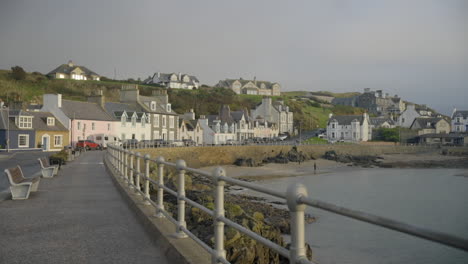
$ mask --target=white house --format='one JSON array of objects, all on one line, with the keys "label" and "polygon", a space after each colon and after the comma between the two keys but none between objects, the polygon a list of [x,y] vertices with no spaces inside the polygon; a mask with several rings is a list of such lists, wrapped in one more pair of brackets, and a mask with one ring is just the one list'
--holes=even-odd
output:
[{"label": "white house", "polygon": [[188,139],[193,140],[197,145],[201,145],[204,143],[203,138],[203,128],[201,125],[199,120],[196,120],[195,115],[193,109],[190,109],[190,111],[179,117],[180,122],[179,123],[179,139],[183,140]]},{"label": "white house", "polygon": [[274,123],[278,126],[280,134],[286,133],[293,134],[294,130],[293,125],[293,113],[289,111],[289,107],[285,105],[283,101],[278,101],[272,102],[272,99],[269,97],[264,97],[261,103],[256,106],[256,108],[251,110],[251,116],[253,120],[262,119],[270,123]]},{"label": "white house", "polygon": [[460,110],[454,109],[452,115],[452,120],[451,122],[452,132],[468,132],[468,111],[464,110]]},{"label": "white house", "polygon": [[370,128],[370,122],[368,114],[364,113],[363,115],[349,115],[335,116],[331,113],[327,125],[327,137],[330,142],[343,141],[350,142],[354,142],[367,141],[371,138],[372,134],[372,130]]},{"label": "white house", "polygon": [[137,139],[138,141],[151,139],[151,130],[150,115],[144,111],[136,105],[121,103],[107,102],[109,103],[105,103],[105,109],[108,114],[113,117],[115,121],[114,130],[114,134],[124,142],[129,139]]},{"label": "white house", "polygon": [[146,84],[157,84],[168,88],[179,89],[198,89],[200,85],[199,81],[197,77],[186,74],[178,73],[179,74],[173,73],[169,73],[169,74],[157,72],[151,77],[150,77],[143,82]]},{"label": "white house", "polygon": [[201,126],[203,130],[203,138],[204,144],[213,145],[220,145],[225,144],[229,140],[235,141],[236,139],[235,124],[233,123],[229,124],[220,120],[218,116],[214,115],[206,116],[201,116],[199,120]]}]

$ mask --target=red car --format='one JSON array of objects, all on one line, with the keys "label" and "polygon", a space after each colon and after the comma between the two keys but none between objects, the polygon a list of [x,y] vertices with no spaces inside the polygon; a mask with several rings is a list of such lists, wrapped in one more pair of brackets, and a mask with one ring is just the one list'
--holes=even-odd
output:
[{"label": "red car", "polygon": [[77,142],[76,147],[77,148],[84,148],[88,150],[93,149],[102,149],[101,145],[93,141],[89,140],[81,140]]}]

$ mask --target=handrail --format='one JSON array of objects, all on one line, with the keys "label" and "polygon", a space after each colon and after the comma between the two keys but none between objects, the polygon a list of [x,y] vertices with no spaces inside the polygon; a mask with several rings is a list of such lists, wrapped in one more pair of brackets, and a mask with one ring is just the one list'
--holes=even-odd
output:
[{"label": "handrail", "polygon": [[[260,185],[232,178],[226,176],[224,169],[218,167],[212,172],[187,167],[185,161],[179,159],[175,163],[167,162],[162,156],[152,160],[148,154],[142,157],[140,153],[112,145],[108,145],[106,159],[122,180],[126,182],[131,190],[142,197],[144,204],[153,206],[156,210],[156,216],[160,218],[164,217],[171,221],[176,227],[176,238],[183,238],[190,237],[212,255],[212,263],[229,263],[226,259],[226,252],[224,248],[224,228],[225,224],[259,242],[283,256],[289,258],[291,263],[314,263],[307,260],[304,233],[305,228],[304,217],[306,205],[400,232],[468,252],[468,240],[463,238],[410,225],[405,223],[342,207],[329,203],[309,198],[305,186],[301,184],[293,184],[288,187],[286,193],[269,189]],[[291,216],[291,245],[289,250],[232,221],[225,217],[224,206],[224,191],[226,183],[239,186],[285,200]],[[187,229],[185,219],[185,203],[197,208],[213,217],[214,225],[214,235],[215,239],[214,248],[208,246]],[[189,172],[210,178],[214,182],[215,192],[214,202],[215,208],[211,210],[185,196],[185,172]],[[164,185],[164,166],[176,168],[178,182],[177,191],[171,189]],[[163,191],[177,198],[177,219],[173,218],[164,208],[163,201]],[[151,179],[149,167],[150,162],[157,164],[157,180]],[[157,187],[157,201],[152,201],[149,192],[149,184]],[[140,158],[144,159],[144,168],[141,172]],[[142,191],[140,185],[140,180],[144,186]]]}]

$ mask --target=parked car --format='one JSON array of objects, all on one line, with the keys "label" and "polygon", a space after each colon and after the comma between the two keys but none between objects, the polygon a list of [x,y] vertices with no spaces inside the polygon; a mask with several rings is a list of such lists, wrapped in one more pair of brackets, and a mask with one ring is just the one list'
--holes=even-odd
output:
[{"label": "parked car", "polygon": [[184,146],[196,146],[196,142],[191,139],[183,139],[182,141],[184,144]]},{"label": "parked car", "polygon": [[95,149],[101,150],[102,148],[103,147],[99,144],[91,140],[79,140],[76,144],[76,148],[81,149],[91,150],[92,149],[97,150]]},{"label": "parked car", "polygon": [[130,139],[126,140],[122,145],[123,145],[123,148],[129,148],[129,147],[133,148],[138,147],[138,140],[136,139]]},{"label": "parked car", "polygon": [[182,141],[175,140],[173,141],[169,141],[169,145],[173,147],[182,147],[184,146],[184,142]]},{"label": "parked car", "polygon": [[237,141],[232,139],[228,139],[225,144],[226,145],[240,145],[240,142]]}]

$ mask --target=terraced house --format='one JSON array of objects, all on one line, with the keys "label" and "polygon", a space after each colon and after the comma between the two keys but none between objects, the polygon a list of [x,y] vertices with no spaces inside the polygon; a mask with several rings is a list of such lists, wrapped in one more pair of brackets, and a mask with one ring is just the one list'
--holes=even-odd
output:
[{"label": "terraced house", "polygon": [[59,151],[65,147],[65,146],[69,146],[69,132],[67,128],[49,112],[28,112],[33,118],[33,127],[35,131],[35,140],[37,143],[37,147],[43,149],[43,151]]},{"label": "terraced house", "polygon": [[33,122],[34,116],[28,112],[20,110],[16,110],[0,109],[0,149],[19,150],[33,149],[37,148],[36,140],[35,136],[35,132],[33,128]]},{"label": "terraced house", "polygon": [[245,80],[241,78],[239,79],[228,79],[219,81],[216,87],[220,87],[227,88],[233,90],[237,94],[243,94],[262,95],[275,96],[279,96],[281,87],[279,83],[266,81],[257,81],[255,77],[254,80]]},{"label": "terraced house", "polygon": [[122,103],[107,102],[105,104],[105,108],[108,114],[114,118],[116,122],[114,126],[114,134],[118,137],[124,142],[129,139],[137,139],[138,141],[151,139],[151,131],[150,114],[145,112],[142,108],[134,104],[134,105]]},{"label": "terraced house", "polygon": [[120,102],[131,105],[135,107],[140,107],[144,112],[149,114],[151,125],[151,139],[175,140],[179,138],[178,131],[178,125],[179,117],[177,113],[173,111],[170,103],[169,102],[167,93],[163,90],[159,91],[153,91],[152,96],[141,96],[139,93],[138,85],[123,85],[120,94]]},{"label": "terraced house", "polygon": [[280,135],[285,133],[292,134],[294,133],[293,120],[293,113],[289,109],[289,107],[285,105],[283,101],[278,101],[272,102],[272,99],[269,97],[263,97],[262,102],[257,105],[256,108],[251,110],[251,117],[253,121],[258,119],[263,120],[269,123],[275,123],[279,130]]},{"label": "terraced house", "polygon": [[85,80],[94,80],[99,81],[101,77],[101,76],[85,67],[86,66],[80,66],[76,65],[70,60],[67,64],[63,64],[59,66],[55,69],[48,73],[47,76],[54,79],[64,79]]},{"label": "terraced house", "polygon": [[[104,100],[103,95],[87,98],[93,102],[83,102],[67,100],[62,100],[62,94],[44,94],[43,99],[43,106],[41,111],[51,112],[70,132],[69,138],[73,148],[79,140],[92,139],[101,135],[113,135],[114,131],[113,127],[115,120],[108,114],[104,110]],[[99,100],[100,103],[95,103],[94,100]]]}]

